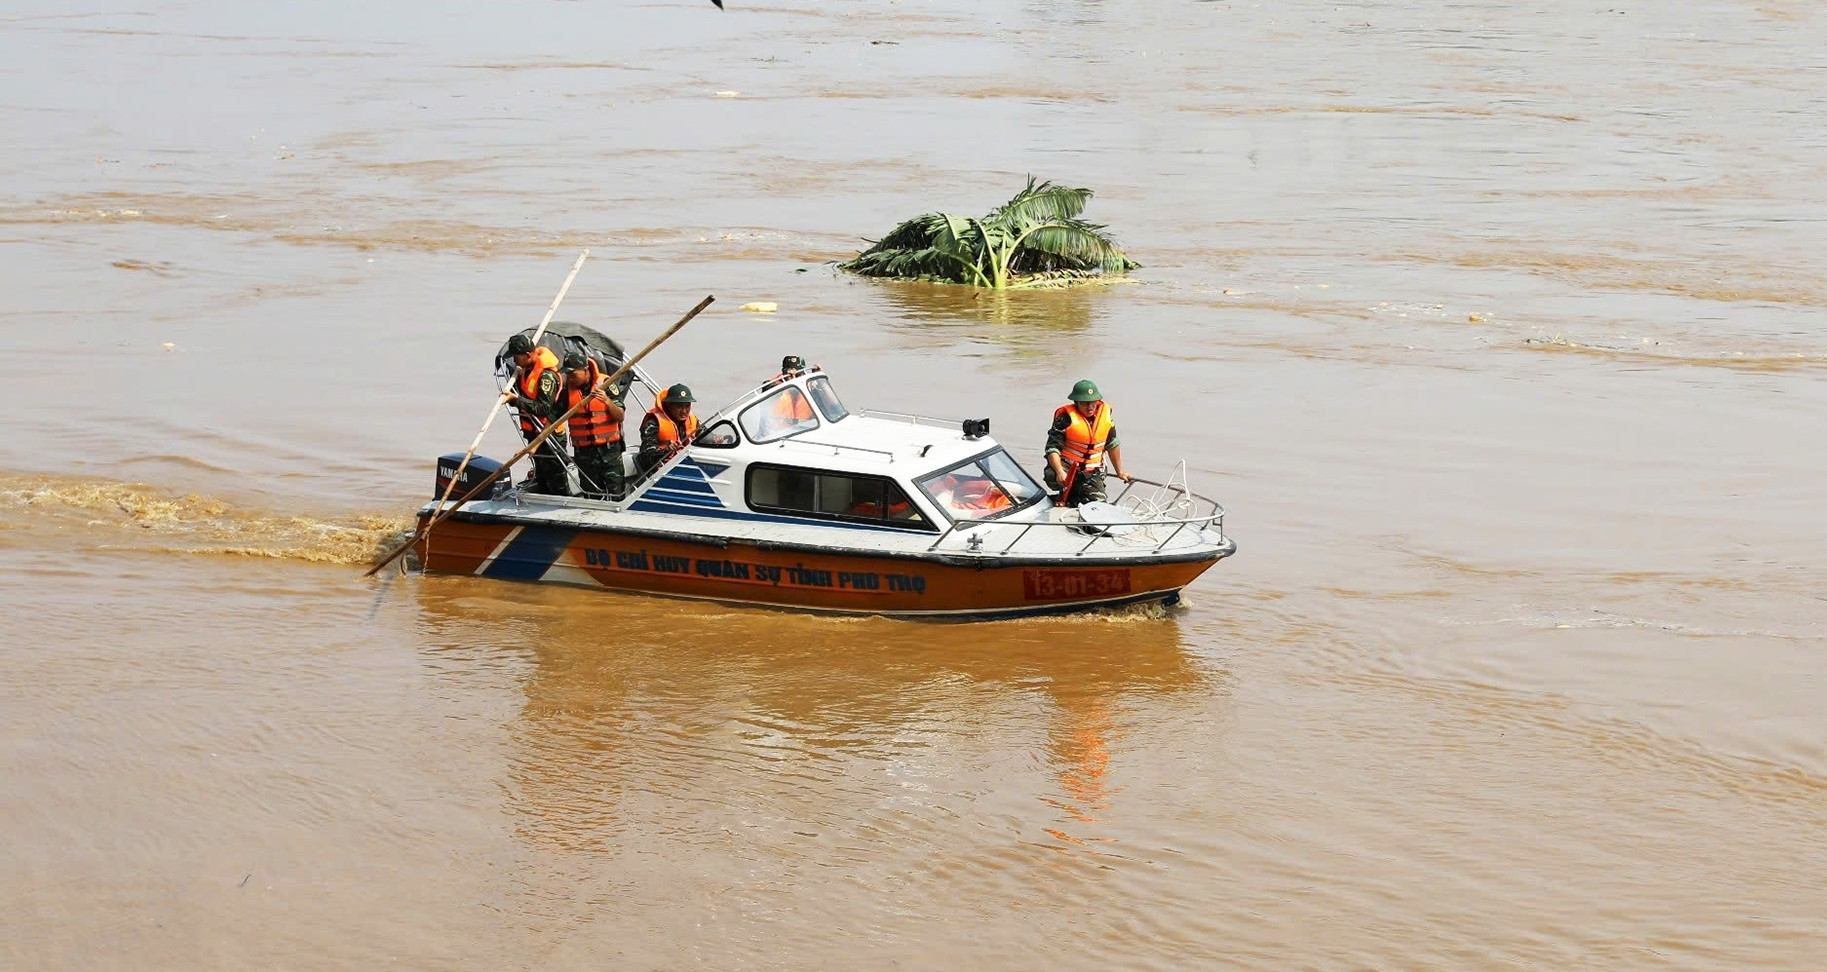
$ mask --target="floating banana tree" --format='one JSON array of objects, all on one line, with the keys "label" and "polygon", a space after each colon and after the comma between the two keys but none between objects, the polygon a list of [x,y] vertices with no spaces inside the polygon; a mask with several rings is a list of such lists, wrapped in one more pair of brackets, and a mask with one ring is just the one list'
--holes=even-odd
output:
[{"label": "floating banana tree", "polygon": [[1107,227],[1080,219],[1093,191],[1036,181],[1031,175],[1025,188],[1006,203],[981,218],[928,212],[903,222],[873,246],[838,267],[861,275],[950,282],[997,290],[1062,285],[1124,274],[1138,267],[1105,231]]}]

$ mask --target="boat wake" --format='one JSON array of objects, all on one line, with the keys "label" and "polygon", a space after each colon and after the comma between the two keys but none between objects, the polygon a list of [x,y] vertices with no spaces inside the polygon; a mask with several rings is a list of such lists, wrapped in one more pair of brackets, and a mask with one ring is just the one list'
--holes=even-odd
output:
[{"label": "boat wake", "polygon": [[222,500],[195,494],[174,495],[145,484],[94,478],[0,475],[0,526],[10,543],[41,534],[47,542],[75,543],[93,549],[246,556],[348,565],[371,563],[380,551],[410,535],[411,520],[397,515],[361,514],[325,518],[282,514],[239,507]]}]

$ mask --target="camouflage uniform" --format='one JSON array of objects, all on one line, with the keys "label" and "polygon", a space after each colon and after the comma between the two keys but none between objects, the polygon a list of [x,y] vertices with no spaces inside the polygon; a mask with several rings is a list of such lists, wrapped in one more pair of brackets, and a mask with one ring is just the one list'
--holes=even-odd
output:
[{"label": "camouflage uniform", "polygon": [[644,417],[640,427],[641,445],[637,457],[637,468],[644,474],[662,462],[668,456],[660,448],[658,419],[650,413]]},{"label": "camouflage uniform", "polygon": [[[624,464],[625,444],[619,437],[616,441],[596,446],[577,446],[572,452],[582,480],[581,485],[586,495],[593,498],[615,500],[621,499],[625,491],[625,473]],[[625,379],[613,386],[605,388],[609,398],[617,407],[625,407],[625,396],[630,383]]]},{"label": "camouflage uniform", "polygon": [[[533,458],[537,492],[555,495],[571,495],[572,489],[565,452],[567,438],[564,429],[557,429],[549,436],[533,454]],[[534,425],[541,428],[562,413],[557,404],[563,378],[555,371],[549,370],[540,375],[536,398],[529,399],[517,393],[512,403],[522,414],[535,418]],[[534,437],[522,428],[523,438],[530,443]]]},{"label": "camouflage uniform", "polygon": [[[683,449],[699,431],[697,415],[689,413],[681,426],[669,418],[663,418],[668,403],[692,405],[695,401],[688,386],[679,382],[660,392],[656,397],[654,406],[644,417],[640,426],[641,447],[637,457],[637,466],[643,476],[673,455],[664,439],[674,439],[672,449]],[[668,422],[664,436],[661,424],[662,420]]]},{"label": "camouflage uniform", "polygon": [[625,490],[624,456],[626,447],[620,440],[606,445],[577,447],[574,451],[574,456],[582,481],[581,485],[587,496],[600,499],[620,500]]},{"label": "camouflage uniform", "polygon": [[[1081,470],[1073,477],[1071,493],[1067,498],[1067,506],[1076,507],[1088,502],[1101,502],[1107,499],[1105,467],[1101,466],[1095,469]],[[1070,425],[1069,415],[1062,414],[1057,416],[1047,436],[1045,453],[1048,457],[1062,453],[1066,440],[1066,431]],[[1044,480],[1047,487],[1056,493],[1062,486],[1052,467],[1052,463],[1047,461],[1044,471]],[[1106,454],[1120,445],[1116,429],[1112,426],[1105,444]]]}]

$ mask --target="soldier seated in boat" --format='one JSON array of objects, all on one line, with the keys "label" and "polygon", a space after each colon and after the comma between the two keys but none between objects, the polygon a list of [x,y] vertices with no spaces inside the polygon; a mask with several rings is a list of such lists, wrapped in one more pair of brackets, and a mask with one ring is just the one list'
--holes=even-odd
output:
[{"label": "soldier seated in boat", "polygon": [[796,377],[808,370],[807,363],[803,357],[796,355],[787,355],[783,357],[780,372],[771,379],[769,384],[777,384]]},{"label": "soldier seated in boat", "polygon": [[[783,389],[775,394],[760,416],[758,438],[764,441],[818,426],[811,402],[797,387]],[[783,372],[775,377],[776,382],[785,381],[804,373],[804,361],[796,356],[788,356],[783,362]]]},{"label": "soldier seated in boat", "polygon": [[691,409],[695,400],[688,386],[678,383],[661,392],[656,398],[655,406],[647,412],[640,427],[641,447],[636,460],[643,474],[662,464],[675,453],[681,450],[696,437],[698,430],[698,418]]},{"label": "soldier seated in boat", "polygon": [[1098,387],[1091,380],[1080,380],[1071,390],[1069,403],[1057,409],[1046,443],[1045,485],[1057,492],[1054,505],[1076,507],[1087,502],[1107,500],[1103,459],[1108,455],[1111,471],[1126,483],[1134,479],[1124,472],[1112,409],[1103,400]]}]

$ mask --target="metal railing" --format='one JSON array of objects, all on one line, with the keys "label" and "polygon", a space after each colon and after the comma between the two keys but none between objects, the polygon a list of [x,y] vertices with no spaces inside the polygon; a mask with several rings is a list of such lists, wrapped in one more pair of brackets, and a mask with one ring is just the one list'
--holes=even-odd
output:
[{"label": "metal railing", "polygon": [[[1185,461],[1180,462],[1165,482],[1134,478],[1109,503],[1136,513],[1134,519],[1093,522],[1078,520],[956,520],[929,546],[928,551],[936,551],[954,534],[967,534],[966,552],[1000,556],[1011,555],[1034,530],[1075,530],[1091,535],[1072,555],[1081,557],[1103,540],[1111,546],[1133,549],[1143,544],[1125,543],[1120,530],[1139,531],[1173,527],[1149,552],[1162,552],[1189,527],[1199,531],[1214,526],[1222,539],[1225,510],[1219,502],[1192,492],[1185,482]],[[995,550],[984,550],[984,536],[973,531],[995,528],[1018,529],[1012,539]],[[1145,497],[1132,495],[1138,485],[1156,488],[1153,496]],[[1052,511],[1043,509],[1043,516]]]},{"label": "metal railing", "polygon": [[779,445],[833,450],[832,455],[837,455],[842,450],[871,454],[885,458],[886,462],[893,463],[895,459],[893,452],[889,450],[860,446],[811,440],[795,436],[779,440]]},{"label": "metal railing", "polygon": [[867,409],[852,413],[858,416],[902,422],[918,426],[925,425],[953,430],[959,430],[962,425],[962,420],[942,418],[908,413],[884,410]]}]

